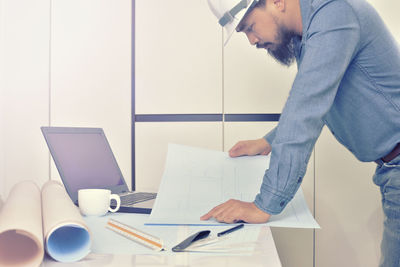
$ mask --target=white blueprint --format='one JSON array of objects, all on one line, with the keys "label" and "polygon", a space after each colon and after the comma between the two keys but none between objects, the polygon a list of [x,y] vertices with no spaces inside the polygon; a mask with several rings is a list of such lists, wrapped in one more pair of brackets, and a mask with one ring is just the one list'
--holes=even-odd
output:
[{"label": "white blueprint", "polygon": [[[220,225],[216,220],[201,221],[200,217],[206,213],[212,208],[232,198],[244,201],[254,201],[255,197],[259,192],[264,174],[269,164],[269,156],[257,156],[232,158],[225,152],[215,151],[181,145],[169,144],[166,164],[156,201],[147,224],[157,224]],[[268,225],[272,226],[310,228],[319,228],[308,208],[301,189],[280,215],[272,216]]]}]

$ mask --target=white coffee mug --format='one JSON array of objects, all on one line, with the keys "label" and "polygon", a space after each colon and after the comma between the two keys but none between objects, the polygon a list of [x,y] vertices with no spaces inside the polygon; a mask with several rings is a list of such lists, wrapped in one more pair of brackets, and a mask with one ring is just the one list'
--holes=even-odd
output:
[{"label": "white coffee mug", "polygon": [[[108,211],[112,212],[116,212],[120,207],[120,197],[115,194],[111,194],[111,191],[107,189],[79,189],[78,192],[78,202],[79,208],[82,214],[88,216],[101,216],[105,215]],[[114,199],[117,203],[115,208],[110,208],[111,200]]]}]

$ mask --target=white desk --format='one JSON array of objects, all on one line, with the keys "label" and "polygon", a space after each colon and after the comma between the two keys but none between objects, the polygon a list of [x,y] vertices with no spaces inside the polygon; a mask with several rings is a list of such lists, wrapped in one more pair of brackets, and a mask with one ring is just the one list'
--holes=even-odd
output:
[{"label": "white desk", "polygon": [[[269,226],[263,226],[257,242],[257,247],[252,255],[215,255],[207,253],[176,253],[172,255],[128,255],[96,254],[91,253],[85,258],[78,262],[70,263],[60,263],[51,259],[46,256],[41,267],[51,267],[72,266],[76,267],[99,266],[146,266],[186,266],[217,267],[225,266],[229,267],[258,266],[281,267],[281,265],[274,242]],[[183,225],[178,227],[184,228]]]}]

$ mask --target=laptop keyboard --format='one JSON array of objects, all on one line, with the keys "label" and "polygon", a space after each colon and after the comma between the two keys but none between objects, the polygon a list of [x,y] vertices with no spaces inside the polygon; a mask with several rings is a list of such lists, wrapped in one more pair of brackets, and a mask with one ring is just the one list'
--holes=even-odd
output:
[{"label": "laptop keyboard", "polygon": [[157,194],[158,193],[140,192],[136,192],[136,193],[120,196],[122,205],[130,205],[141,202],[149,200],[156,198]]}]

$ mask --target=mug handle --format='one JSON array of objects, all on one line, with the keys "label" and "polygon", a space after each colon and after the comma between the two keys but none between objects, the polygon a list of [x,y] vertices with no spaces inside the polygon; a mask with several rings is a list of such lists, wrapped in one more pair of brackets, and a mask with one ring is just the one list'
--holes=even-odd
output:
[{"label": "mug handle", "polygon": [[110,197],[110,202],[113,198],[117,203],[117,204],[115,208],[108,207],[110,208],[107,209],[111,212],[115,212],[119,210],[118,209],[120,208],[121,201],[119,195],[115,194],[111,194]]}]

